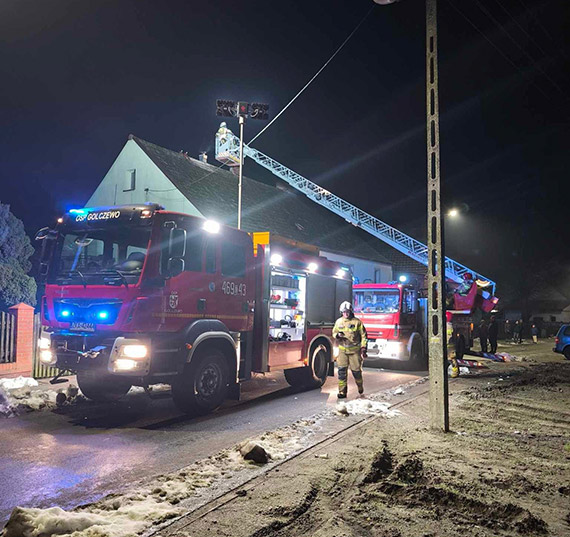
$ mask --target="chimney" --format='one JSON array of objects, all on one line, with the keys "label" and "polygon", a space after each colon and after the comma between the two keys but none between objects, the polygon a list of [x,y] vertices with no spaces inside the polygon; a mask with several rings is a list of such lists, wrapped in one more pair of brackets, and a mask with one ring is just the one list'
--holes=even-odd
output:
[{"label": "chimney", "polygon": [[206,152],[201,152],[199,155],[199,161],[204,162],[202,163],[207,163],[207,161],[208,157]]}]

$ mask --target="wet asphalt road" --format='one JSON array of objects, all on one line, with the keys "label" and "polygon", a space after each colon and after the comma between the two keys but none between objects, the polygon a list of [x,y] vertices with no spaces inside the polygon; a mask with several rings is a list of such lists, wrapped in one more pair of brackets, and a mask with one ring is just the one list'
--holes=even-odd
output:
[{"label": "wet asphalt road", "polygon": [[[326,406],[336,404],[336,378],[330,378],[321,390],[297,392],[286,385],[281,372],[257,378],[243,385],[241,402],[228,402],[215,413],[201,418],[190,418],[177,410],[168,394],[160,399],[151,399],[144,393],[130,394],[119,403],[105,404],[89,402],[67,406],[53,412],[34,412],[0,421],[1,454],[0,460],[0,528],[4,524],[15,506],[69,508],[98,499],[111,492],[118,492],[134,482],[176,470],[231,446],[251,436],[280,427],[322,411]],[[428,372],[405,372],[365,369],[364,380],[367,393],[379,392],[422,376]],[[350,378],[349,399],[354,397],[357,389]]]}]

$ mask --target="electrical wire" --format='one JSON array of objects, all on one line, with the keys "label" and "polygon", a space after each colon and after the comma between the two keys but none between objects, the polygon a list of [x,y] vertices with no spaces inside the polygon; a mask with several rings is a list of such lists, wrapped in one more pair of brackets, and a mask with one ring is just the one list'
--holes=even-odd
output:
[{"label": "electrical wire", "polygon": [[[481,30],[460,10],[457,7],[452,0],[447,0],[449,5],[469,23],[490,45],[506,60],[517,70],[524,76],[525,74],[521,68],[510,58],[492,41],[487,37],[485,33]],[[548,99],[549,97],[535,81],[534,84],[544,97]]]},{"label": "electrical wire", "polygon": [[544,56],[549,56],[536,41],[532,37],[522,26],[516,19],[503,5],[499,0],[495,0],[495,1],[507,15],[511,18],[513,22],[520,30],[536,47]]},{"label": "electrical wire", "polygon": [[271,126],[304,91],[317,77],[327,66],[342,49],[351,38],[365,21],[373,10],[375,6],[373,5],[367,13],[344,41],[325,63],[309,81],[289,102],[261,131],[248,142],[250,144],[253,142]]},{"label": "electrical wire", "polygon": [[484,14],[501,29],[519,50],[528,58],[535,68],[543,74],[559,91],[563,96],[567,98],[565,93],[563,89],[539,66],[528,52],[524,48],[520,46],[516,40],[512,37],[502,24],[483,6],[479,0],[475,0],[475,2],[479,7]]}]

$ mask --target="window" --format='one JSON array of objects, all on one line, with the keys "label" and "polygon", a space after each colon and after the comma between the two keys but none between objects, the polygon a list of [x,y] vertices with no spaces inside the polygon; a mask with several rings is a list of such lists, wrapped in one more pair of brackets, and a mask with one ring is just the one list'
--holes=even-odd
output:
[{"label": "window", "polygon": [[208,273],[216,273],[216,244],[213,240],[209,240],[206,244],[206,248],[205,271]]},{"label": "window", "polygon": [[126,282],[130,284],[138,281],[145,261],[150,234],[150,229],[115,227],[110,227],[103,230],[84,230],[61,234],[55,255],[49,283],[95,285],[120,285]]},{"label": "window", "polygon": [[411,290],[405,290],[404,295],[405,314],[406,313],[412,313],[416,311],[416,292]]},{"label": "window", "polygon": [[185,262],[185,270],[188,271],[198,272],[202,271],[202,234],[199,232],[188,232],[187,236]]},{"label": "window", "polygon": [[230,243],[223,243],[222,248],[221,271],[223,276],[244,277],[245,275],[246,262],[245,249],[243,245]]},{"label": "window", "polygon": [[373,289],[366,291],[359,290],[354,292],[354,311],[358,313],[398,313],[400,304],[400,292],[396,289]]},{"label": "window", "polygon": [[136,186],[136,171],[137,170],[133,169],[131,170],[127,170],[125,173],[125,180],[123,192],[131,191],[135,190]]},{"label": "window", "polygon": [[564,331],[564,335],[566,336],[570,336],[570,325],[566,327]]}]

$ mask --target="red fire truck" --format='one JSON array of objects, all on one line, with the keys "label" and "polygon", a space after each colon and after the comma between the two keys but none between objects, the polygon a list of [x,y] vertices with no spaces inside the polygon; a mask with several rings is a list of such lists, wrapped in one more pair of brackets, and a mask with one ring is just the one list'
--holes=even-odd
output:
[{"label": "red fire truck", "polygon": [[352,299],[352,277],[348,268],[319,256],[316,249],[264,233],[250,234],[193,216],[166,211],[156,204],[74,209],[63,215],[55,229],[43,228],[36,237],[42,241],[41,271],[47,283],[42,303],[42,320],[51,337],[41,342],[40,358],[43,363],[75,372],[81,391],[91,399],[112,400],[124,395],[132,385],[147,387],[158,382],[171,384],[174,401],[184,411],[198,415],[215,409],[228,397],[239,397],[240,382],[250,379],[252,373],[283,370],[289,385],[318,388],[325,382],[332,359],[332,330],[339,302]]},{"label": "red fire truck", "polygon": [[[364,322],[368,335],[368,366],[381,361],[383,365],[392,361],[399,366],[423,368],[427,366],[427,300],[414,285],[393,283],[387,284],[355,284],[353,288],[354,312]],[[490,312],[499,301],[485,290],[485,283],[477,280],[462,285],[466,293],[450,292],[447,314],[449,343],[457,358],[462,358],[465,351],[473,345],[473,327],[481,318],[482,313]]]}]

